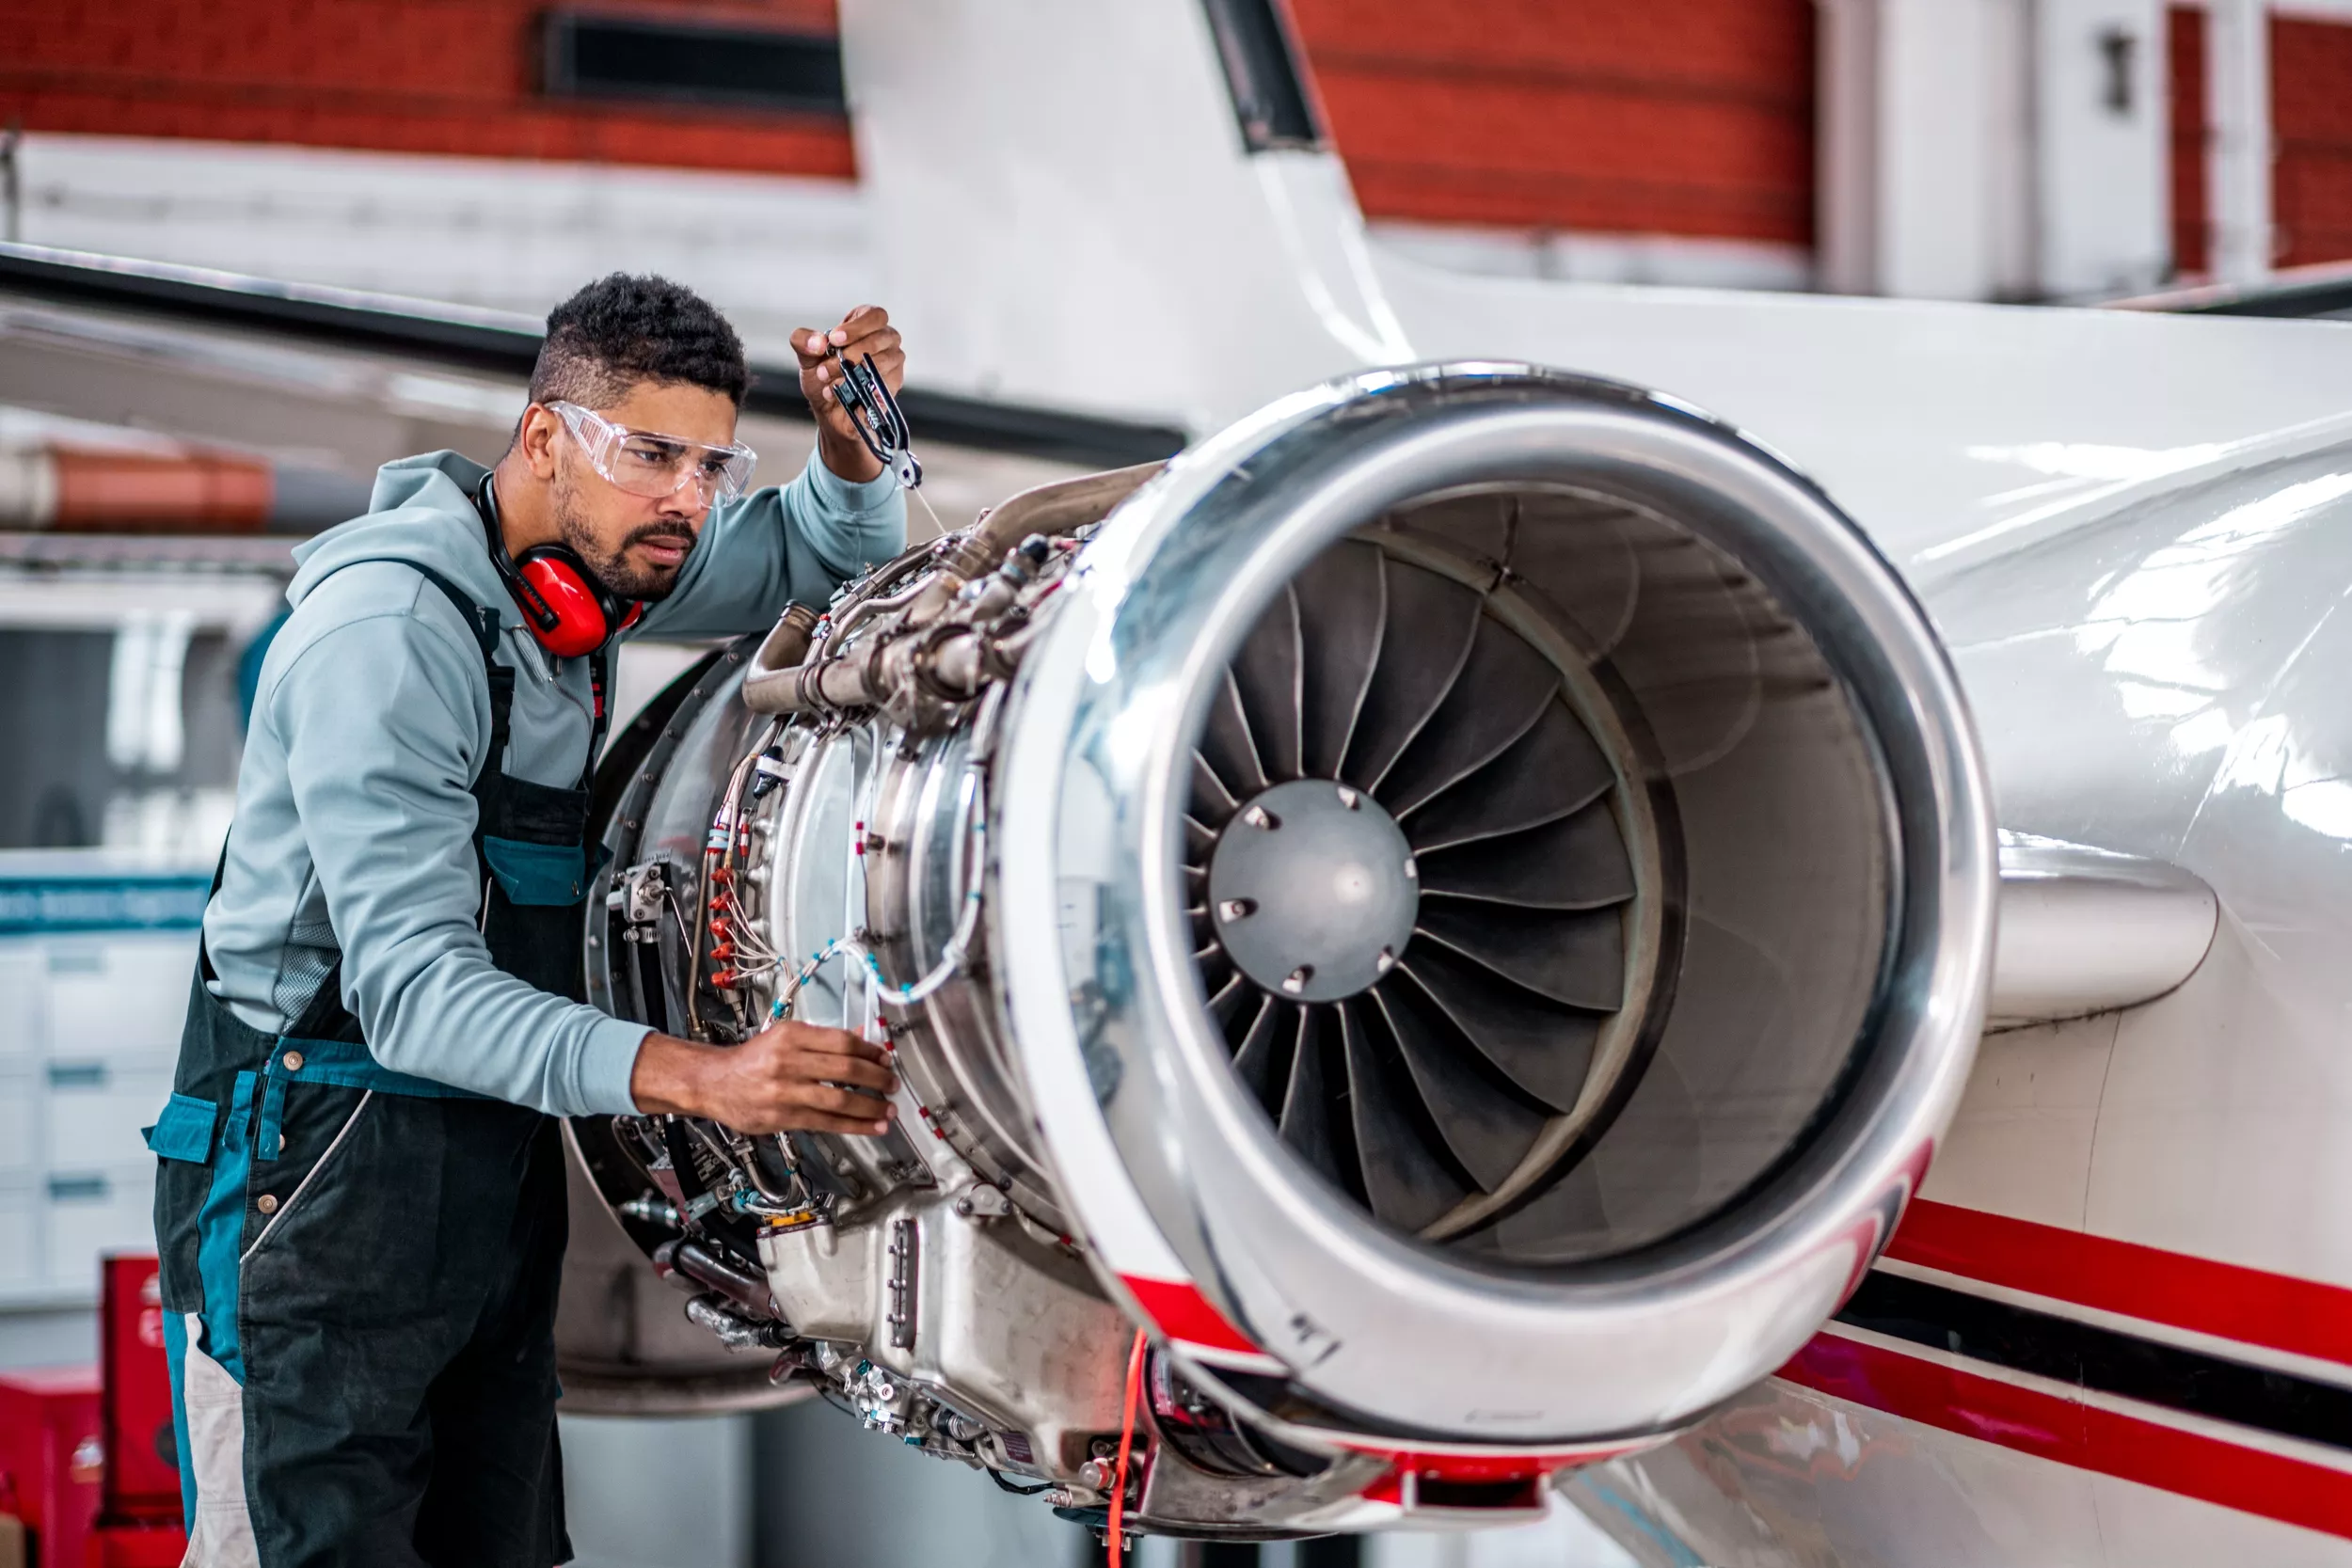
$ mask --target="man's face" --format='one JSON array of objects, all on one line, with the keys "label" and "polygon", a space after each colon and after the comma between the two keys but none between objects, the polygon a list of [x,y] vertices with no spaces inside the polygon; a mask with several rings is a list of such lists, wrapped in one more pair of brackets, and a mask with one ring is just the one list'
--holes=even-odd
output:
[{"label": "man's face", "polygon": [[[708,514],[705,490],[692,482],[660,499],[627,493],[599,474],[579,443],[551,413],[545,418],[552,427],[553,510],[563,542],[579,554],[608,591],[624,600],[656,601],[668,596]],[[595,410],[616,425],[716,446],[733,442],[738,410],[726,395],[691,385],[640,382],[621,401]]]}]

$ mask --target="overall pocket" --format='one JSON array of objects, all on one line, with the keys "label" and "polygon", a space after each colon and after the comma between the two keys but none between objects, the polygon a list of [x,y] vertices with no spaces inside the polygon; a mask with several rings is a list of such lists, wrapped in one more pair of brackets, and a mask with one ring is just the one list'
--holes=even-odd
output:
[{"label": "overall pocket", "polygon": [[584,898],[588,875],[585,836],[589,800],[586,791],[556,788],[503,774],[483,802],[482,856],[507,900],[516,907],[569,906]]},{"label": "overall pocket", "polygon": [[574,906],[584,896],[588,863],[584,848],[576,842],[568,846],[545,844],[485,836],[482,854],[508,901],[518,907]]},{"label": "overall pocket", "polygon": [[[372,1089],[354,1091],[331,1086],[296,1085],[296,1093],[312,1102],[304,1120],[311,1125],[303,1130],[313,1134],[288,1142],[309,1156],[274,1160],[256,1165],[256,1185],[267,1183],[268,1213],[258,1213],[259,1229],[241,1250],[240,1263],[246,1261],[297,1212],[307,1199],[318,1195],[338,1153],[349,1143],[355,1129],[377,1094]],[[333,1121],[333,1113],[347,1104],[349,1109],[322,1146],[315,1139]]]},{"label": "overall pocket", "polygon": [[221,1110],[216,1101],[174,1092],[154,1125],[143,1130],[143,1137],[158,1160],[152,1215],[161,1269],[162,1305],[167,1312],[183,1315],[202,1309],[199,1278],[199,1215],[212,1178],[211,1166]]}]

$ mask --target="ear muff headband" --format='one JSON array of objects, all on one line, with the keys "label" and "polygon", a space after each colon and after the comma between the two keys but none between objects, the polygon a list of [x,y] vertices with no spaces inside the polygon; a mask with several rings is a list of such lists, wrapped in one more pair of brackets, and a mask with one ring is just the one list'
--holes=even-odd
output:
[{"label": "ear muff headband", "polygon": [[475,498],[487,531],[491,560],[521,611],[535,641],[559,657],[579,657],[599,651],[619,631],[635,624],[644,610],[643,603],[620,600],[607,591],[574,550],[561,544],[532,546],[517,560],[510,559],[503,546],[492,483],[486,475]]}]

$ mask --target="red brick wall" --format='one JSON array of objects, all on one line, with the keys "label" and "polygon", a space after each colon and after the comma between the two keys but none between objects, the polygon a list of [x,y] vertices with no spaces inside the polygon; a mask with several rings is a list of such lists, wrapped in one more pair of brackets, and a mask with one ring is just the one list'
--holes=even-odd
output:
[{"label": "red brick wall", "polygon": [[1291,0],[1333,138],[1370,216],[1443,222],[1812,243],[1814,228],[1814,0]]},{"label": "red brick wall", "polygon": [[2202,274],[2210,268],[2206,37],[2206,14],[2201,8],[2177,5],[2168,8],[2167,54],[2169,84],[2170,229],[2174,272]]},{"label": "red brick wall", "polygon": [[[848,126],[836,119],[679,107],[593,104],[539,97],[537,17],[547,0],[135,0],[89,5],[71,0],[0,0],[0,121],[19,117],[29,130],[281,143],[406,152],[582,160],[854,178]],[[731,0],[661,8],[665,13],[829,34],[836,27],[833,0]]]},{"label": "red brick wall", "polygon": [[[1302,40],[1337,145],[1371,215],[1516,227],[1744,238],[1810,245],[1813,233],[1813,0],[1484,0],[1452,7],[1421,0],[1294,0]],[[301,144],[406,152],[578,159],[851,178],[855,171],[847,126],[825,118],[552,101],[536,94],[536,17],[547,0],[146,0],[112,5],[0,0],[0,115],[43,130]],[[661,8],[685,15],[832,31],[834,0],[711,0]]]},{"label": "red brick wall", "polygon": [[2274,16],[2271,25],[2273,117],[2276,144],[2274,211],[2282,266],[2352,259],[2352,24]]}]

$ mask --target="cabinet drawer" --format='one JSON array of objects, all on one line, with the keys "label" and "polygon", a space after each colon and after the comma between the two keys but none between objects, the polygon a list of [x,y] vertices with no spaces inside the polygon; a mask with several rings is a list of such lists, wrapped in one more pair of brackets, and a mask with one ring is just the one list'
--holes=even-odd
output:
[{"label": "cabinet drawer", "polygon": [[171,1070],[151,1067],[130,1071],[100,1058],[55,1058],[44,1067],[48,1164],[54,1170],[137,1165],[149,1158],[140,1130],[153,1122],[171,1093]]},{"label": "cabinet drawer", "polygon": [[42,1004],[48,983],[45,950],[28,942],[13,941],[0,946],[0,1063],[8,1063],[34,1055],[41,1049],[46,1037],[42,1025]]},{"label": "cabinet drawer", "polygon": [[180,1037],[196,958],[195,932],[174,932],[131,937],[54,939],[48,946],[48,1050],[52,1055],[76,1058],[175,1053]]},{"label": "cabinet drawer", "polygon": [[41,1275],[37,1249],[37,1224],[34,1195],[30,1186],[8,1184],[0,1186],[0,1290],[19,1289],[36,1284]]},{"label": "cabinet drawer", "polygon": [[109,1252],[153,1251],[151,1165],[104,1170],[52,1170],[35,1191],[42,1211],[40,1227],[47,1285],[93,1296],[97,1295],[100,1256]]},{"label": "cabinet drawer", "polygon": [[0,1173],[20,1174],[34,1168],[40,1149],[38,1110],[40,1079],[35,1073],[0,1067]]}]

